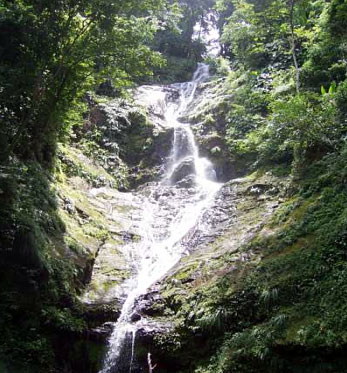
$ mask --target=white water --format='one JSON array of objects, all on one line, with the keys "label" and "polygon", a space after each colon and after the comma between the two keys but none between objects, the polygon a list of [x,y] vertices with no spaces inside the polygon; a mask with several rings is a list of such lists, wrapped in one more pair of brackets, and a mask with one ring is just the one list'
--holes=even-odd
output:
[{"label": "white water", "polygon": [[[174,128],[174,138],[171,156],[166,172],[161,182],[150,186],[149,195],[143,199],[143,214],[140,226],[140,232],[141,240],[134,248],[133,256],[137,274],[129,283],[130,291],[122,308],[121,314],[109,339],[108,350],[101,373],[131,372],[133,360],[136,331],[141,325],[141,321],[131,322],[136,299],[141,295],[145,294],[147,289],[166,274],[180,259],[183,255],[188,254],[186,245],[187,237],[199,226],[199,219],[213,199],[220,186],[216,181],[213,166],[209,160],[199,157],[199,151],[189,124],[180,122],[179,118],[187,111],[194,98],[198,85],[208,78],[208,66],[200,63],[191,82],[181,83],[172,85],[179,93],[179,99],[175,101],[166,103],[164,109],[166,125]],[[124,344],[131,337],[131,357],[122,354]],[[188,176],[189,188],[183,189],[176,184],[183,179],[187,180]],[[177,174],[184,165],[188,165],[188,171],[182,175]],[[153,87],[148,87],[148,92],[153,92]],[[154,101],[159,97],[155,94]],[[160,106],[164,105],[161,99]]]}]

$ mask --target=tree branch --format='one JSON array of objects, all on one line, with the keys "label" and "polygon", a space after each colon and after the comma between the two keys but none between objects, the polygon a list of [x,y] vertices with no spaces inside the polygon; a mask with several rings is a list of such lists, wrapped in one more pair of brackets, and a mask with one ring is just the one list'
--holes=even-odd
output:
[{"label": "tree branch", "polygon": [[147,360],[148,361],[149,373],[153,373],[153,371],[157,366],[157,364],[153,365],[152,366],[151,355],[152,354],[148,353]]}]

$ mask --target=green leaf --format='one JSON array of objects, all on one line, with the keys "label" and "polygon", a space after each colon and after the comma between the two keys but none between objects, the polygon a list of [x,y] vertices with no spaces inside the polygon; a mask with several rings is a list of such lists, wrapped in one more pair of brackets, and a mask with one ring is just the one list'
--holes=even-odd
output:
[{"label": "green leaf", "polygon": [[336,91],[336,83],[337,82],[333,81],[330,86],[329,89],[329,95],[333,95]]}]

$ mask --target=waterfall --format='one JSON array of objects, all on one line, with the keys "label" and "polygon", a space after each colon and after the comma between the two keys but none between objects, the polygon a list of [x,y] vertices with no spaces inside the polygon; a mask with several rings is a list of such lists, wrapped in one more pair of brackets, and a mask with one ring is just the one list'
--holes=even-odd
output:
[{"label": "waterfall", "polygon": [[[108,350],[100,373],[131,372],[134,355],[134,350],[136,331],[141,326],[141,321],[133,317],[135,301],[139,296],[144,294],[149,287],[159,280],[188,252],[185,241],[186,236],[195,229],[204,210],[209,206],[221,185],[217,183],[213,166],[208,159],[200,157],[193,133],[188,123],[182,122],[180,118],[187,112],[194,98],[199,84],[208,78],[209,74],[207,65],[199,64],[191,82],[173,84],[171,88],[179,93],[178,99],[167,101],[164,108],[166,126],[174,128],[174,136],[171,154],[165,174],[160,182],[148,186],[147,192],[143,198],[143,214],[139,230],[141,238],[134,250],[136,273],[130,284],[130,290],[124,303],[118,320],[108,341]],[[142,91],[153,92],[153,87],[146,88],[142,87]],[[163,96],[156,94],[153,98]],[[164,106],[161,99],[160,105]]]}]

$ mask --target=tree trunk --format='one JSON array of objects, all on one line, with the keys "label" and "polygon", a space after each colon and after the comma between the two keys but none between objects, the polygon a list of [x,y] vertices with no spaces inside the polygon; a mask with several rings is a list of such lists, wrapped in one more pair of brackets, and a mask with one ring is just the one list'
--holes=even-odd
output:
[{"label": "tree trunk", "polygon": [[153,373],[153,371],[157,366],[157,364],[153,365],[152,366],[151,355],[149,352],[147,358],[148,363],[149,373]]},{"label": "tree trunk", "polygon": [[291,50],[295,69],[296,75],[295,79],[296,83],[296,89],[297,93],[300,93],[300,70],[296,53],[296,45],[294,29],[294,10],[295,0],[290,0],[290,26],[291,34],[290,38]]}]

